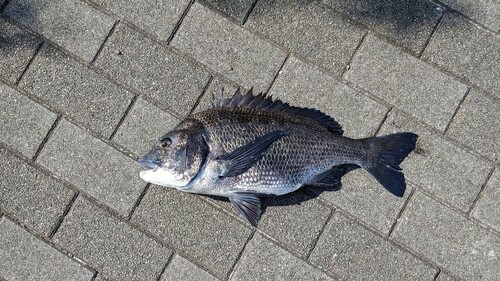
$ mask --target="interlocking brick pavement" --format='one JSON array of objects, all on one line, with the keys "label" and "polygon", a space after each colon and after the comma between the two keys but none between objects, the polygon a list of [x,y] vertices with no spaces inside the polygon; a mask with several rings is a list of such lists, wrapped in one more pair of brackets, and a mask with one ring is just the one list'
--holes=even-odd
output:
[{"label": "interlocking brick pavement", "polygon": [[[150,1],[56,0],[0,0],[0,280],[417,280],[497,280],[500,273],[499,177],[500,79],[499,1],[445,0],[357,0],[351,1],[329,0],[168,0]],[[225,200],[189,194],[143,182],[138,175],[140,168],[135,161],[182,118],[210,107],[214,97],[229,96],[238,88],[266,91],[290,104],[318,108],[341,122],[347,136],[360,138],[412,130],[420,135],[417,148],[402,165],[409,186],[403,198],[393,197],[361,168],[344,176],[340,191],[306,188],[288,195],[263,199],[264,213],[256,230],[249,226]]]}]

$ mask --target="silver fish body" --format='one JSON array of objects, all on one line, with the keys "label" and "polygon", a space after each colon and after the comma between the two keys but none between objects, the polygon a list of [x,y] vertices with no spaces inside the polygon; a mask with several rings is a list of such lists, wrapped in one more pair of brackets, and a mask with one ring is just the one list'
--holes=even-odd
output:
[{"label": "silver fish body", "polygon": [[388,190],[398,196],[402,196],[405,189],[404,177],[399,166],[400,162],[414,149],[417,136],[412,133],[401,133],[387,136],[356,140],[342,136],[343,131],[338,123],[328,116],[316,110],[294,107],[261,94],[255,96],[251,91],[243,96],[238,90],[232,98],[220,100],[214,108],[193,115],[185,119],[173,130],[162,137],[152,150],[139,161],[147,170],[141,172],[141,177],[146,181],[165,186],[171,186],[187,192],[228,197],[242,216],[255,226],[260,218],[260,196],[280,195],[292,192],[305,185],[320,186],[337,186],[340,182],[340,177],[352,169],[359,167],[365,168]]}]

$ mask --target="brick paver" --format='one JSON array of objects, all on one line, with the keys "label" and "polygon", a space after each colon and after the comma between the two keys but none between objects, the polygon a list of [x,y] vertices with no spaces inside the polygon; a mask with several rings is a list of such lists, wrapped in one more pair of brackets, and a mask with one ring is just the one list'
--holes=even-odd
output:
[{"label": "brick paver", "polygon": [[218,279],[214,277],[210,274],[179,255],[175,255],[163,274],[160,281],[178,281],[176,280],[193,281],[203,280],[210,281],[217,281]]},{"label": "brick paver", "polygon": [[500,30],[500,2],[493,0],[494,1],[488,0],[442,0],[441,2],[462,13],[470,17],[474,20],[497,32]]},{"label": "brick paver", "polygon": [[500,208],[498,208],[498,204],[500,201],[500,170],[497,168],[490,178],[483,194],[478,204],[472,214],[472,216],[490,226],[500,232]]}]

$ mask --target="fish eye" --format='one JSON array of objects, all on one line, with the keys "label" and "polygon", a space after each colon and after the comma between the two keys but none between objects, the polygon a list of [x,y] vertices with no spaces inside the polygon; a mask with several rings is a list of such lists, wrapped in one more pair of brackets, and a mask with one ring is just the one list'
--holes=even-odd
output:
[{"label": "fish eye", "polygon": [[160,146],[163,148],[169,147],[172,143],[172,140],[170,138],[166,137],[160,140]]}]

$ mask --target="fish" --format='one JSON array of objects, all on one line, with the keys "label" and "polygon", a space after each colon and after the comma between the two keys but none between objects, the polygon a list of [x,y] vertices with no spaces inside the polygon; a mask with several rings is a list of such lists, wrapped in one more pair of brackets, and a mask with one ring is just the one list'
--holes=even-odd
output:
[{"label": "fish", "polygon": [[343,136],[343,130],[340,124],[331,117],[316,109],[296,107],[264,93],[254,94],[252,89],[243,95],[239,89],[229,98],[221,98],[215,101],[212,108],[186,117],[176,127],[159,138],[148,153],[137,161],[143,168],[139,175],[144,181],[161,186],[175,188],[184,192],[214,196],[227,197],[238,212],[251,226],[256,227],[261,216],[261,197],[278,196],[293,192],[306,185],[312,188],[325,188],[339,186],[342,177],[350,171],[361,167],[374,177],[387,191],[399,197],[403,196],[406,188],[405,177],[399,164],[415,149],[418,135],[411,132],[401,132],[388,135],[356,139]]}]

